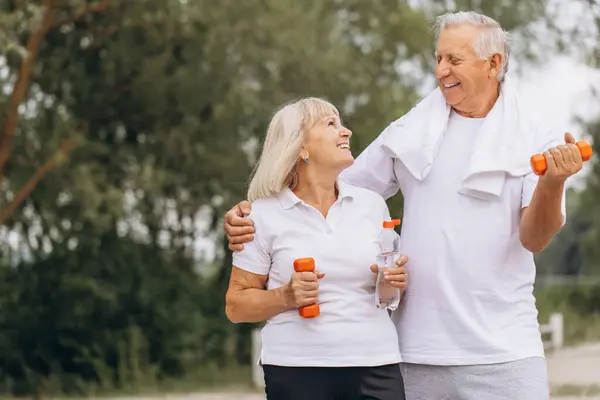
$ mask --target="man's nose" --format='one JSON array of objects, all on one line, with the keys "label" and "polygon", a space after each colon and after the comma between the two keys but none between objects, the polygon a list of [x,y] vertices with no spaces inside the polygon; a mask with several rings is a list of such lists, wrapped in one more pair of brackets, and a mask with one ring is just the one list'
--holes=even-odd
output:
[{"label": "man's nose", "polygon": [[450,70],[447,64],[443,61],[442,61],[437,64],[437,65],[435,69],[435,75],[437,79],[441,79],[449,75],[450,71]]}]

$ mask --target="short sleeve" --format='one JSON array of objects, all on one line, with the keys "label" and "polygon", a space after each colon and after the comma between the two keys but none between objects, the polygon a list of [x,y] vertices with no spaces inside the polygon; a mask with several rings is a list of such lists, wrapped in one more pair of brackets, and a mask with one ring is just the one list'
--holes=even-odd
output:
[{"label": "short sleeve", "polygon": [[390,134],[392,132],[386,129],[356,158],[355,162],[340,175],[340,180],[345,183],[374,191],[387,200],[399,191],[400,187],[395,175],[394,168],[394,161],[390,154],[383,149],[381,144],[386,134]]},{"label": "short sleeve", "polygon": [[383,220],[389,220],[392,218],[391,217],[388,206],[385,200],[381,196],[377,195],[377,198],[378,196],[380,201],[379,201]]},{"label": "short sleeve", "polygon": [[269,252],[263,242],[264,231],[265,227],[260,224],[260,219],[255,217],[249,216],[255,223],[255,228],[254,240],[244,244],[243,250],[233,252],[232,260],[232,264],[236,267],[249,272],[261,275],[266,275],[270,272],[271,260]]}]

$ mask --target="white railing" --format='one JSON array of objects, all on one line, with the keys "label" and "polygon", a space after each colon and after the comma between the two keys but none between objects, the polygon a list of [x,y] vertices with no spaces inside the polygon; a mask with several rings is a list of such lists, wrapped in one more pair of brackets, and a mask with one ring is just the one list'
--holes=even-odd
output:
[{"label": "white railing", "polygon": [[265,387],[264,377],[262,367],[258,364],[258,360],[260,356],[261,348],[261,328],[252,330],[252,379],[255,387],[261,389]]},{"label": "white railing", "polygon": [[554,350],[562,348],[564,343],[564,322],[562,313],[554,313],[550,315],[548,324],[540,325],[540,331],[543,337],[549,335],[551,339],[547,340],[544,340],[544,345],[545,349],[550,350]]},{"label": "white railing", "polygon": [[[564,334],[564,328],[563,315],[560,313],[554,313],[550,315],[548,324],[540,325],[540,331],[543,337],[550,335],[550,340],[544,340],[544,345],[545,349],[554,350],[559,349],[563,346]],[[255,329],[252,333],[252,379],[256,388],[264,388],[265,385],[262,367],[256,363],[259,358],[261,347],[261,329]]]}]

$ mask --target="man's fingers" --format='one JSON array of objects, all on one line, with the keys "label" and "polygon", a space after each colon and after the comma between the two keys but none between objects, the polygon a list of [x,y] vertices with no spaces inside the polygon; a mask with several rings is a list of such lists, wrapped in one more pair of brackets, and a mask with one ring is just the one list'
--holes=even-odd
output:
[{"label": "man's fingers", "polygon": [[237,208],[239,212],[237,215],[241,217],[244,216],[249,215],[251,211],[251,203],[247,201],[241,201],[237,206]]},{"label": "man's fingers", "polygon": [[238,236],[252,234],[256,231],[255,230],[253,226],[230,226],[226,233],[227,233],[228,236]]},{"label": "man's fingers", "polygon": [[234,245],[246,243],[250,242],[254,240],[254,235],[252,234],[248,234],[244,235],[239,235],[233,236],[227,235],[227,238],[230,245]]},{"label": "man's fingers", "polygon": [[553,157],[556,166],[559,170],[564,164],[564,160],[561,151],[556,147],[550,149],[549,150]]},{"label": "man's fingers", "polygon": [[566,165],[570,165],[573,164],[573,156],[571,150],[570,145],[562,145],[558,146],[559,151],[560,149],[561,156],[563,160]]},{"label": "man's fingers", "polygon": [[230,218],[225,222],[232,227],[237,227],[254,226],[254,223],[252,219],[240,216],[235,215]]},{"label": "man's fingers", "polygon": [[577,146],[572,144],[568,145],[568,146],[570,150],[573,162],[575,165],[579,165],[583,163],[581,152]]},{"label": "man's fingers", "polygon": [[575,144],[576,142],[576,141],[574,137],[570,132],[566,132],[565,135],[565,143],[570,143]]},{"label": "man's fingers", "polygon": [[236,252],[242,251],[243,249],[243,245],[241,244],[229,244],[228,247],[231,251]]},{"label": "man's fingers", "polygon": [[227,225],[239,225],[240,223],[239,221],[244,218],[244,214],[239,204],[233,207],[228,211],[226,213],[224,217],[224,224],[227,228]]},{"label": "man's fingers", "polygon": [[547,172],[548,174],[552,174],[557,168],[556,162],[553,155],[554,154],[549,151],[547,151],[543,153],[546,160],[547,168]]},{"label": "man's fingers", "polygon": [[315,270],[314,272],[317,277],[317,279],[322,279],[325,275],[326,274]]}]

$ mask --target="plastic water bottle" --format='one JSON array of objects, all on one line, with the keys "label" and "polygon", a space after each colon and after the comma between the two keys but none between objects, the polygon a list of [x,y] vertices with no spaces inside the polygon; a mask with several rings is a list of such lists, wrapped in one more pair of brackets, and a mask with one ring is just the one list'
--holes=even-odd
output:
[{"label": "plastic water bottle", "polygon": [[400,255],[399,250],[400,238],[393,227],[400,224],[400,220],[388,220],[383,222],[383,229],[378,239],[380,248],[380,252],[376,260],[379,269],[377,277],[375,294],[377,307],[382,309],[395,310],[399,305],[401,297],[401,293],[400,289],[393,286],[385,281],[383,273],[387,270],[396,266],[396,262]]}]

